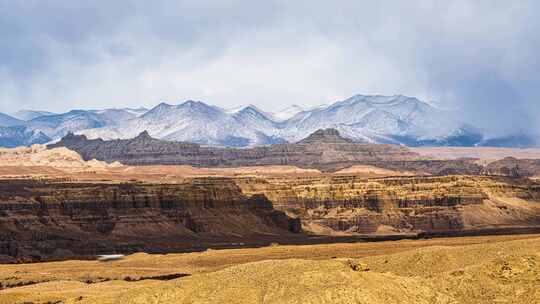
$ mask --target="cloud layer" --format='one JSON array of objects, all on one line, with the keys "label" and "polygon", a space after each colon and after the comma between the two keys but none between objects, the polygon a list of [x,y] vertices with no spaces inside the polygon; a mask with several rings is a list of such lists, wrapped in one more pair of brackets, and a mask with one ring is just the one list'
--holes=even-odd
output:
[{"label": "cloud layer", "polygon": [[228,108],[250,102],[271,111],[292,104],[313,105],[332,102],[356,94],[403,94],[434,101],[443,106],[457,109],[461,118],[498,134],[520,131],[532,132],[540,127],[536,116],[540,114],[540,62],[537,58],[540,48],[540,3],[536,1],[341,1],[164,1],[150,5],[148,1],[72,1],[34,0],[22,1],[0,0],[0,111],[11,112],[23,108],[62,111],[73,108],[92,108],[134,106],[152,106],[163,100],[174,103],[193,98]]}]

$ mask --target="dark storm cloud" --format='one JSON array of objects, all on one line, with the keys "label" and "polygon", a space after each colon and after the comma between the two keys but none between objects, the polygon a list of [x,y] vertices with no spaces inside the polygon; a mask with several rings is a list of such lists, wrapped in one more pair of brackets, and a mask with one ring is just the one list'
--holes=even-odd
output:
[{"label": "dark storm cloud", "polygon": [[191,97],[226,107],[246,103],[253,103],[272,110],[292,103],[307,104],[327,103],[354,94],[400,94],[411,95],[456,109],[462,118],[498,134],[523,130],[538,130],[540,66],[537,56],[540,44],[539,5],[537,1],[321,1],[163,1],[153,3],[146,1],[0,1],[0,111],[13,111],[25,106],[59,111],[74,107],[93,108],[98,107],[152,105],[164,99],[174,103]]}]

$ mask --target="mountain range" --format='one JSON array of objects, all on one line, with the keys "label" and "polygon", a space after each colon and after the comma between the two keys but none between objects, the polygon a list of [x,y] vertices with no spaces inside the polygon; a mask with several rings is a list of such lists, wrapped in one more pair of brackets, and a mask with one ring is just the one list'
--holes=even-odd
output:
[{"label": "mountain range", "polygon": [[275,112],[264,111],[253,105],[248,105],[230,109],[225,109],[198,101],[189,100],[177,105],[162,103],[151,109],[141,108],[132,109],[74,110],[59,114],[41,111],[26,110],[17,112],[12,116],[0,114],[0,145],[9,147],[37,143],[44,143],[57,140],[69,133],[81,134],[90,139],[101,138],[105,140],[133,138],[145,130],[154,138],[172,141],[190,142],[210,146],[247,147],[299,141],[319,129],[333,128],[339,131],[343,136],[356,142],[369,143],[387,143],[414,146],[471,146],[482,145],[505,146],[532,146],[536,144],[534,140],[522,134],[500,138],[486,138],[480,130],[457,119],[455,113],[422,101],[416,98],[399,95],[390,96],[370,95],[357,95],[332,104],[309,108],[293,105],[281,111]]}]

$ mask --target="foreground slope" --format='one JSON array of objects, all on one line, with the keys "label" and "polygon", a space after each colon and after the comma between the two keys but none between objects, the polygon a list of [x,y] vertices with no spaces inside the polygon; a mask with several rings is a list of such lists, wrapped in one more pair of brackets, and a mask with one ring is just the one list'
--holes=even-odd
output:
[{"label": "foreground slope", "polygon": [[[424,245],[403,243],[397,245],[424,247],[406,251],[393,249],[395,243],[365,244],[342,244],[320,246],[298,247],[281,246],[257,249],[229,250],[170,256],[135,255],[121,261],[104,264],[76,261],[35,265],[31,266],[21,265],[0,272],[5,276],[16,277],[38,272],[45,273],[50,282],[7,289],[0,292],[0,303],[108,303],[368,303],[540,303],[540,292],[537,287],[540,276],[540,239],[534,238],[512,241],[494,238],[475,241],[471,238],[458,243],[451,239],[436,241],[438,246],[433,246],[435,241],[423,241]],[[162,263],[166,264],[169,274],[177,273],[178,279],[154,276],[161,279],[144,279],[145,274]],[[71,268],[78,264],[86,271],[86,277],[58,270]],[[99,277],[107,282],[88,284]],[[380,246],[383,251],[369,251]],[[306,256],[308,250],[312,255]]]}]

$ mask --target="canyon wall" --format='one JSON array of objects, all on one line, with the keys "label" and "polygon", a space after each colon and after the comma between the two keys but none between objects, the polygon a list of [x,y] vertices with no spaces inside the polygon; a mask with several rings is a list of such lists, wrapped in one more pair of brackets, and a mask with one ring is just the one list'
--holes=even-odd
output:
[{"label": "canyon wall", "polygon": [[77,182],[62,180],[0,180],[0,256],[5,259],[34,260],[53,258],[84,256],[117,252],[173,252],[244,246],[263,246],[273,242],[288,243],[304,243],[312,241],[311,235],[363,237],[440,235],[473,234],[492,229],[501,229],[509,233],[518,228],[540,228],[540,184],[530,179],[502,177],[459,176],[425,176],[382,178],[365,178],[354,175],[326,175],[300,177],[245,177],[225,178],[211,177],[191,178],[181,183],[159,184],[135,182]]},{"label": "canyon wall", "polygon": [[243,179],[237,181],[245,194],[264,194],[274,203],[274,207],[302,220],[304,230],[316,233],[341,234],[395,234],[420,233],[443,234],[449,232],[494,228],[540,226],[540,184],[527,179],[521,179],[469,176],[406,177],[366,179],[355,176],[333,176],[329,177],[299,178],[295,180],[273,179]]},{"label": "canyon wall", "polygon": [[228,243],[262,239],[266,236],[284,237],[300,232],[299,220],[289,218],[282,212],[274,210],[271,202],[262,194],[245,196],[232,180],[204,178],[180,184],[94,183],[81,183],[60,181],[0,180],[0,256],[36,260],[50,257],[83,256],[116,252],[155,251],[180,251],[184,249],[194,250],[199,246],[217,246]]}]

